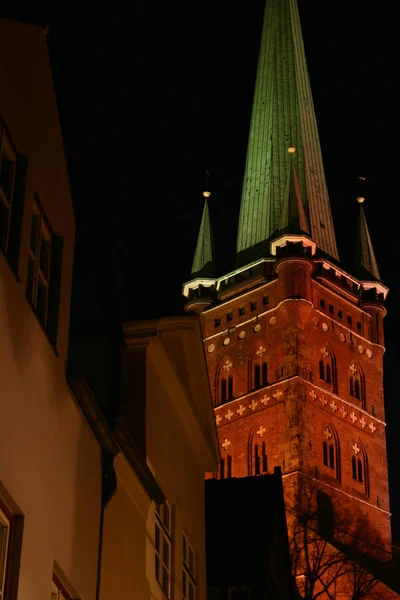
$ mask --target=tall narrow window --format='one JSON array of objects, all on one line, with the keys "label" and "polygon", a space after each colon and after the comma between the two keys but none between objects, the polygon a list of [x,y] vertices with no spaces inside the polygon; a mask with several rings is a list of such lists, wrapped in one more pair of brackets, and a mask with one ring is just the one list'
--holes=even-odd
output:
[{"label": "tall narrow window", "polygon": [[227,478],[231,478],[232,476],[232,457],[233,456],[229,455],[227,457]]},{"label": "tall narrow window", "polygon": [[29,256],[26,294],[41,324],[48,334],[52,343],[56,344],[58,324],[58,312],[60,297],[62,262],[62,238],[53,235],[42,209],[37,201],[34,201],[31,223]]},{"label": "tall narrow window", "polygon": [[72,596],[70,595],[55,574],[53,574],[52,589],[51,600],[73,600]]},{"label": "tall narrow window", "polygon": [[221,381],[221,401],[222,403],[226,402],[227,398],[227,380],[224,378],[222,378]]},{"label": "tall narrow window", "polygon": [[7,511],[6,507],[0,504],[0,599],[2,600],[5,598],[7,578],[8,579],[10,560],[10,556],[12,533],[12,515]]},{"label": "tall narrow window", "polygon": [[196,558],[194,549],[188,537],[184,532],[183,537],[183,550],[182,554],[183,558],[182,579],[182,600],[196,600],[196,591],[197,587],[196,578]]},{"label": "tall narrow window", "polygon": [[363,397],[362,378],[362,374],[360,369],[358,365],[353,362],[350,366],[349,383],[349,392],[352,397],[363,402],[364,403]]},{"label": "tall narrow window", "polygon": [[261,443],[257,442],[253,443],[252,454],[252,475],[259,475],[264,474],[268,472],[268,460],[266,450],[266,446],[265,441]]},{"label": "tall narrow window", "polygon": [[319,378],[330,386],[334,386],[334,362],[332,354],[328,347],[323,346],[320,351],[322,356],[319,362]]},{"label": "tall narrow window", "polygon": [[14,182],[16,163],[16,154],[11,143],[11,141],[6,131],[4,124],[0,120],[0,247],[3,252],[6,253],[8,245],[10,223],[12,203],[13,198]]},{"label": "tall narrow window", "polygon": [[219,469],[219,477],[220,479],[231,478],[232,476],[232,456],[227,454],[226,458],[221,458]]},{"label": "tall narrow window", "polygon": [[255,350],[253,355],[251,359],[251,367],[252,371],[251,375],[252,379],[252,389],[258,389],[267,385],[268,385],[268,367],[266,359],[266,347],[262,345],[258,345]]},{"label": "tall narrow window", "polygon": [[364,450],[360,444],[355,441],[352,447],[354,452],[352,456],[352,476],[353,480],[364,484],[364,489],[367,494],[367,478],[366,459],[366,455]]},{"label": "tall narrow window", "polygon": [[168,501],[161,505],[157,504],[155,510],[155,576],[164,593],[167,598],[171,598],[171,572],[172,522],[171,508]]},{"label": "tall narrow window", "polygon": [[338,449],[338,442],[336,434],[331,427],[325,427],[323,432],[324,438],[322,445],[323,465],[334,472],[336,477],[339,478]]},{"label": "tall narrow window", "polygon": [[218,370],[217,379],[217,385],[219,385],[219,391],[217,388],[217,404],[224,403],[234,398],[234,386],[232,370],[233,366],[232,360],[228,357],[225,357],[222,361]]}]

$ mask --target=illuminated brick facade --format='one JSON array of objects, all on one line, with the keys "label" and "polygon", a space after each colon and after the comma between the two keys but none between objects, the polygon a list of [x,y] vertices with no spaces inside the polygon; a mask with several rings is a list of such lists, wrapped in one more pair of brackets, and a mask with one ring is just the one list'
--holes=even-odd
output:
[{"label": "illuminated brick facade", "polygon": [[385,311],[380,294],[368,305],[359,282],[326,262],[301,256],[298,248],[273,262],[261,262],[249,273],[245,270],[221,281],[220,302],[201,313],[206,355],[222,457],[220,472],[213,477],[243,477],[271,472],[276,465],[282,468],[286,496],[291,504],[302,503],[297,496],[303,485],[315,486],[331,497],[337,522],[351,517],[355,524],[368,523],[369,531],[379,531],[383,548],[390,553],[390,522],[382,379],[383,341],[382,321]]}]

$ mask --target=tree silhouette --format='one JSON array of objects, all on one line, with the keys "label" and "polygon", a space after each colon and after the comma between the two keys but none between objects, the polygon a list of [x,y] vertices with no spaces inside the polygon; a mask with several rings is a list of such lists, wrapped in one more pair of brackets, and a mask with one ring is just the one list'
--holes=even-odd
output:
[{"label": "tree silhouette", "polygon": [[381,579],[382,568],[380,536],[362,516],[355,518],[353,513],[346,513],[341,506],[341,511],[335,511],[332,499],[315,486],[302,490],[302,498],[300,514],[298,508],[288,511],[288,524],[290,551],[293,573],[300,596],[304,600],[326,599],[331,600],[386,600],[400,598],[398,594],[386,586]]}]

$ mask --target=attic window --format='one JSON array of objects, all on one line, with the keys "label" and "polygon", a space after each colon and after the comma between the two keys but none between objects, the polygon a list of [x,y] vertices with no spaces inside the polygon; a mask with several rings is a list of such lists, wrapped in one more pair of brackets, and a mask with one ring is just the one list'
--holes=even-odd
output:
[{"label": "attic window", "polygon": [[320,307],[324,309],[325,309],[325,301],[324,299],[320,299]]},{"label": "attic window", "polygon": [[231,313],[227,313],[227,321],[232,321],[233,318],[233,314]]},{"label": "attic window", "polygon": [[250,306],[252,311],[256,310],[257,306],[257,302],[253,301],[254,302],[251,302]]},{"label": "attic window", "polygon": [[220,317],[216,317],[218,318],[215,318],[214,322],[214,326],[216,327],[220,326],[221,322],[221,318]]},{"label": "attic window", "polygon": [[269,303],[269,296],[264,296],[263,299],[263,305],[268,305]]},{"label": "attic window", "polygon": [[239,315],[242,316],[245,314],[245,307],[239,307]]}]

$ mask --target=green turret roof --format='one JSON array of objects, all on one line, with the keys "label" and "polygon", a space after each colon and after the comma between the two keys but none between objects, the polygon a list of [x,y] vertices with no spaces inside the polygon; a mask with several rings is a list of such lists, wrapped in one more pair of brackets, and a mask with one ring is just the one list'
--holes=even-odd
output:
[{"label": "green turret roof", "polygon": [[[282,213],[288,211],[291,201],[288,194],[293,194],[293,187],[288,181],[299,187],[295,191],[296,201],[300,196],[304,210],[298,212],[299,218],[302,212],[310,225],[310,234],[319,248],[333,258],[338,259],[336,243],[310,86],[296,0],[267,0],[266,5],[253,106],[242,195],[237,242],[237,256],[239,265],[268,254],[268,240],[280,233],[280,228],[287,219]],[[296,148],[295,156],[287,152],[290,145]]]},{"label": "green turret roof", "polygon": [[359,222],[357,235],[356,254],[356,267],[357,275],[363,280],[367,280],[371,279],[381,281],[381,277],[379,271],[368,228],[364,211],[362,204],[363,199],[359,198],[360,205]]},{"label": "green turret roof", "polygon": [[212,277],[214,274],[214,248],[208,203],[207,197],[206,196],[203,212],[196,248],[191,272],[192,278],[203,277]]}]

